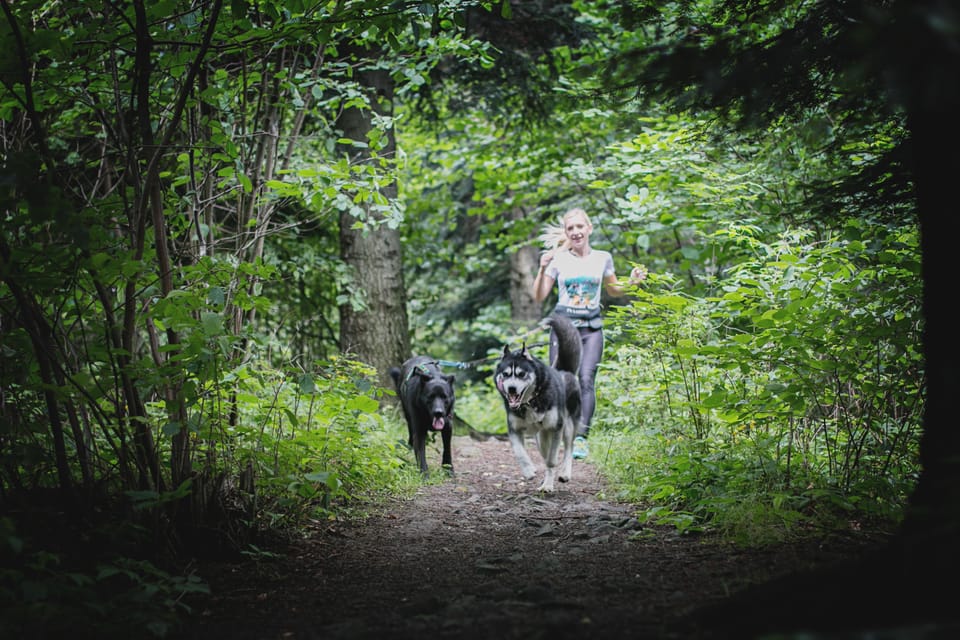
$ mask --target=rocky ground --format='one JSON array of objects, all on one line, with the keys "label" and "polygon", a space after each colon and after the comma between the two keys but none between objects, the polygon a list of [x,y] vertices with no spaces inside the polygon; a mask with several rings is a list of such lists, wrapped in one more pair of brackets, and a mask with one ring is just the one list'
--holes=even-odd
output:
[{"label": "rocky ground", "polygon": [[[605,498],[605,485],[589,461],[574,461],[574,478],[553,494],[536,493],[540,478],[522,482],[508,443],[497,439],[479,441],[466,436],[454,436],[454,477],[441,483],[425,484],[412,499],[388,504],[374,516],[355,522],[318,523],[308,536],[283,551],[279,558],[200,566],[201,576],[211,585],[211,596],[191,603],[194,611],[179,637],[248,639],[489,638],[500,640],[552,638],[688,638],[739,637],[703,622],[693,614],[722,601],[749,585],[763,583],[772,578],[854,557],[878,542],[865,532],[826,536],[801,543],[757,550],[738,549],[637,522],[634,507]],[[439,461],[439,453],[429,451],[431,465]],[[540,462],[531,442],[531,458]]]}]

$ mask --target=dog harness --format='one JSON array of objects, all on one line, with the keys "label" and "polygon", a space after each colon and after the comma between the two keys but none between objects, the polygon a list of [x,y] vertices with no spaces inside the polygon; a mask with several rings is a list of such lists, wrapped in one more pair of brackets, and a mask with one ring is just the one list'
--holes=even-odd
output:
[{"label": "dog harness", "polygon": [[427,377],[432,377],[433,373],[429,370],[427,365],[432,364],[437,364],[437,362],[428,362],[420,363],[410,368],[403,380],[401,384],[401,393],[405,393],[407,385],[409,381],[416,372]]}]

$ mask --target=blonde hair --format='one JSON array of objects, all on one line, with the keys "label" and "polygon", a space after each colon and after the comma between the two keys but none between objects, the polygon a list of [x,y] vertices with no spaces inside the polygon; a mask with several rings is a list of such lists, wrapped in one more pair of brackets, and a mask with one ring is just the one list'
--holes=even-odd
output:
[{"label": "blonde hair", "polygon": [[585,210],[578,207],[569,210],[561,217],[556,225],[547,225],[538,237],[538,240],[548,252],[554,253],[561,250],[568,250],[569,240],[566,236],[565,230],[566,224],[571,217],[578,216],[582,216],[588,226],[592,228],[592,224]]}]

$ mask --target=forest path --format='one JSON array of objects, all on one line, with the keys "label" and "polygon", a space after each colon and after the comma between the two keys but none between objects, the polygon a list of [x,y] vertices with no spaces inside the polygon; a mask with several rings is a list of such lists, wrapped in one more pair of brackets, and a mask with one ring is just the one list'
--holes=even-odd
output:
[{"label": "forest path", "polygon": [[[212,596],[194,604],[194,614],[180,638],[295,639],[455,638],[459,639],[666,638],[716,637],[713,633],[690,628],[688,614],[696,608],[718,601],[743,586],[804,568],[835,561],[851,553],[853,541],[833,541],[749,551],[713,545],[667,528],[640,525],[634,516],[635,507],[600,497],[608,490],[590,461],[574,461],[573,479],[553,494],[537,493],[543,467],[531,441],[527,446],[541,473],[530,482],[523,482],[508,442],[495,439],[482,441],[455,435],[453,445],[455,476],[441,483],[421,486],[413,499],[393,502],[361,522],[323,524],[309,537],[295,544],[279,559],[201,567],[201,577],[210,583]],[[439,451],[428,448],[428,463],[439,464]]]}]

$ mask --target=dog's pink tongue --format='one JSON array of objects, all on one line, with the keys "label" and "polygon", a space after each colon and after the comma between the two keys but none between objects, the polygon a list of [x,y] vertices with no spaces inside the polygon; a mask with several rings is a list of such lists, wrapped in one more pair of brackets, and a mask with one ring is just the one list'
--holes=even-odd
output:
[{"label": "dog's pink tongue", "polygon": [[432,427],[435,430],[442,430],[444,427],[444,419],[441,417],[434,417]]}]

